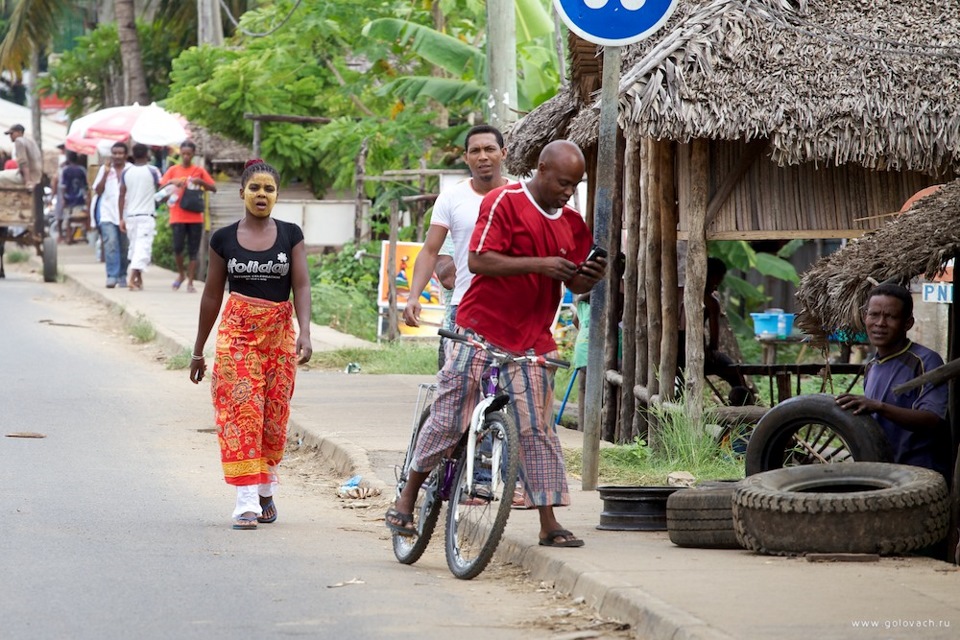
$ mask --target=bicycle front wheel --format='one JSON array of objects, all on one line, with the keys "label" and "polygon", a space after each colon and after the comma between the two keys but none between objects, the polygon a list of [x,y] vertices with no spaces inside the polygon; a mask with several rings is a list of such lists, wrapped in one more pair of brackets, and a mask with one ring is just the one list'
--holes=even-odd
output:
[{"label": "bicycle front wheel", "polygon": [[[441,500],[439,494],[439,485],[442,481],[442,470],[444,465],[440,464],[433,471],[420,488],[414,510],[417,532],[417,536],[404,536],[394,533],[392,537],[393,552],[398,561],[403,564],[413,564],[422,556],[428,545],[438,520],[441,507]],[[418,435],[430,413],[429,406],[421,415],[416,433],[411,440],[410,447],[405,464],[397,484],[396,493],[398,497],[406,483],[409,466],[412,460],[412,452],[417,440]]]},{"label": "bicycle front wheel", "polygon": [[449,569],[459,579],[472,579],[481,573],[491,560],[504,531],[511,509],[519,468],[519,435],[515,422],[507,413],[495,412],[486,416],[481,432],[476,434],[477,442],[473,465],[473,478],[468,477],[466,458],[461,457],[457,465],[456,482],[448,504],[446,527],[446,558]]}]

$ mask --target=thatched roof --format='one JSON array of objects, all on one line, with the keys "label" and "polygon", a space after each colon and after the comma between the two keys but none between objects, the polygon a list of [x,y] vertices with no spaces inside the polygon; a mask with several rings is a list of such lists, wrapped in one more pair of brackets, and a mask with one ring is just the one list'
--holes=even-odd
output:
[{"label": "thatched roof", "polygon": [[796,322],[799,328],[820,343],[834,329],[858,331],[862,328],[861,310],[869,290],[877,282],[891,280],[905,283],[922,273],[931,279],[942,272],[947,261],[960,251],[960,180],[956,180],[916,202],[904,213],[897,216],[882,227],[850,243],[839,251],[822,259],[803,275],[796,295],[799,313]]},{"label": "thatched roof", "polygon": [[253,158],[253,151],[245,145],[212,132],[202,126],[190,124],[191,138],[196,144],[198,154],[204,157],[205,161],[215,164],[234,163],[243,163]]},{"label": "thatched roof", "polygon": [[513,125],[506,133],[506,143],[508,150],[506,161],[507,171],[513,175],[524,175],[537,166],[537,161],[540,151],[548,141],[567,138],[567,127],[571,119],[577,113],[579,106],[570,92],[559,93]]},{"label": "thatched roof", "polygon": [[[869,169],[913,170],[939,176],[960,170],[960,14],[953,0],[683,0],[667,24],[653,37],[623,49],[619,117],[621,128],[638,135],[686,142],[694,138],[732,140],[769,139],[772,160],[784,166],[812,162],[839,164],[857,163]],[[586,146],[596,142],[599,107],[596,101],[569,124],[567,136]],[[553,132],[520,126],[517,131],[538,140],[512,139],[513,147],[543,147]],[[536,110],[527,117],[540,118]]]}]

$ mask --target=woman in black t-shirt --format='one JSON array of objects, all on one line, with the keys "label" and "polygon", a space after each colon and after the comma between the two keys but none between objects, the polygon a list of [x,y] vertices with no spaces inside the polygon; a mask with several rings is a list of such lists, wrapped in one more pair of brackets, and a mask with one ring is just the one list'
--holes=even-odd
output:
[{"label": "woman in black t-shirt", "polygon": [[[229,285],[229,296],[218,328],[211,386],[225,481],[237,487],[237,500],[233,515],[233,529],[255,529],[258,523],[273,523],[278,516],[273,497],[277,482],[277,466],[283,455],[297,363],[305,364],[313,354],[310,336],[311,296],[303,234],[299,226],[269,217],[278,197],[279,176],[275,169],[261,160],[248,161],[242,176],[240,193],[247,211],[241,220],[214,233],[210,241],[209,266],[200,308],[198,332],[191,361],[190,380],[196,384],[202,380],[206,371],[203,349],[221,307],[225,285]],[[300,332],[295,332],[293,324],[294,309]]]}]

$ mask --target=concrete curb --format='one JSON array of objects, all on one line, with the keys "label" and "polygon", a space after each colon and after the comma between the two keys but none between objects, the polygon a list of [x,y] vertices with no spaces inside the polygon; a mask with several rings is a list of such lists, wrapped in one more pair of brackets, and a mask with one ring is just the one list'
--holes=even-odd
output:
[{"label": "concrete curb", "polygon": [[[667,638],[682,640],[735,640],[710,627],[701,620],[623,581],[616,576],[574,556],[560,559],[519,537],[505,533],[498,547],[497,556],[500,560],[520,566],[529,571],[532,579],[551,584],[555,590],[573,598],[582,598],[585,604],[604,617],[630,623],[636,637]],[[362,485],[379,490],[382,497],[391,498],[394,486],[376,475],[366,450],[354,443],[340,437],[323,435],[306,420],[291,413],[288,432],[303,444],[314,449],[342,476],[362,475]],[[140,316],[131,313],[125,306],[65,275],[65,279],[74,290],[106,305],[128,328],[140,320]],[[164,332],[163,327],[154,326],[156,333],[155,343],[169,356],[178,355],[193,347]]]}]

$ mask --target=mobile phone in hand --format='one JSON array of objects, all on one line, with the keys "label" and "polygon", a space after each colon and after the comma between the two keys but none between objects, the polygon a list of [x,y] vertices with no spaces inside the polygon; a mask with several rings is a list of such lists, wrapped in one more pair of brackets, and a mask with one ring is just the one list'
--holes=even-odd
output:
[{"label": "mobile phone in hand", "polygon": [[598,245],[594,244],[591,248],[586,258],[583,263],[579,266],[577,270],[581,271],[584,264],[599,257],[604,257],[605,259],[608,255],[606,249]]}]

